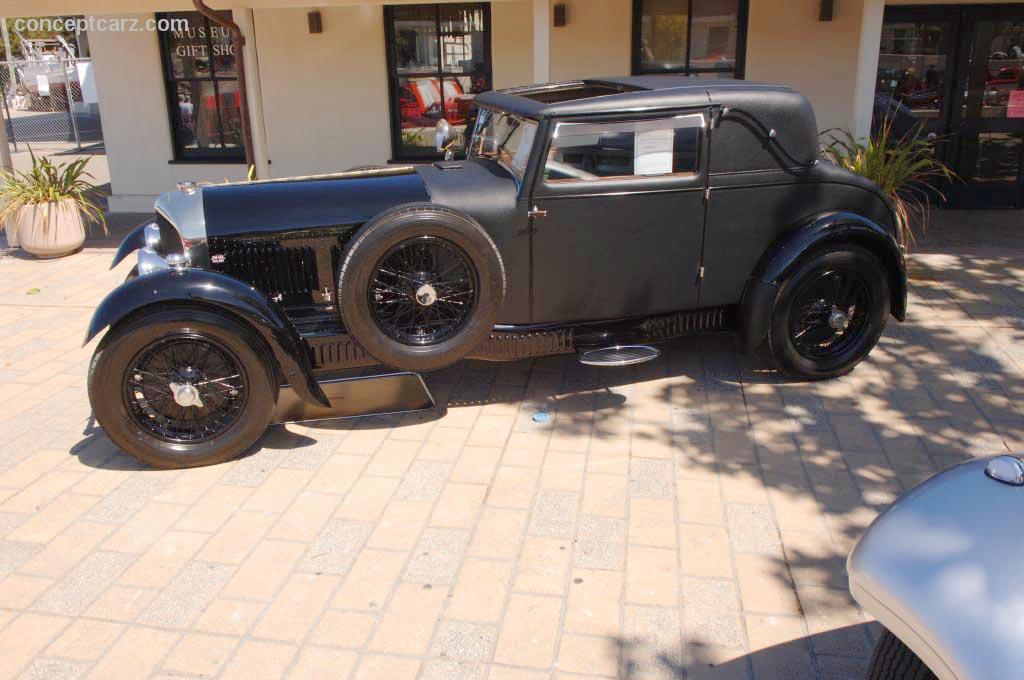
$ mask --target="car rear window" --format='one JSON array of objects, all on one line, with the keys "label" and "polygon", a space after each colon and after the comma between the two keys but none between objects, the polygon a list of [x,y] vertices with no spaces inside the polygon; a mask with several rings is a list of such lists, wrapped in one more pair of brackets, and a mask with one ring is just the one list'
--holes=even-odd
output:
[{"label": "car rear window", "polygon": [[575,182],[619,178],[640,178],[667,175],[685,175],[698,173],[701,135],[705,122],[703,114],[690,114],[655,120],[584,123],[559,123],[554,131],[545,166],[544,178],[548,182]]}]

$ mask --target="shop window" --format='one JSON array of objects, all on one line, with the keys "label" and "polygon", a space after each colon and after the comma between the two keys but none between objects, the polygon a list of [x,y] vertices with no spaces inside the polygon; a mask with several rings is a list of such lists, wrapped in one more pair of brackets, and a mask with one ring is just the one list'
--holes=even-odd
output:
[{"label": "shop window", "polygon": [[491,89],[490,11],[488,3],[460,3],[456,4],[403,5],[385,7],[385,14],[394,158],[398,160],[424,160],[438,157],[434,144],[434,127],[443,118],[456,127],[471,126],[475,117],[474,95]]},{"label": "shop window", "polygon": [[[230,30],[211,22],[197,12],[173,12],[157,15],[161,18],[187,20],[187,29],[172,23],[176,30],[165,31],[160,34],[175,160],[244,163],[240,106],[234,48]],[[221,15],[231,18],[231,11],[222,11]]]},{"label": "shop window", "polygon": [[633,74],[660,74],[671,73],[695,75],[706,77],[743,78],[748,0],[634,0],[633,51]]}]

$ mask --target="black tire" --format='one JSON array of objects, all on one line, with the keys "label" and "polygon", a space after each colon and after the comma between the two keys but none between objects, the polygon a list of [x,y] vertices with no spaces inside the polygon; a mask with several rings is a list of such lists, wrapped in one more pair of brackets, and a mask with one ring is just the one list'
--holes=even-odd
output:
[{"label": "black tire", "polygon": [[[269,362],[270,350],[252,329],[224,314],[196,307],[146,310],[118,324],[107,333],[94,354],[88,373],[88,394],[96,420],[115,445],[145,463],[158,468],[183,468],[214,464],[230,460],[247,450],[265,431],[273,415],[279,386]],[[159,351],[184,354],[191,347],[193,357],[179,361],[185,363],[219,360],[224,370],[240,377],[229,382],[210,380],[205,387],[199,378],[200,406],[179,407],[161,396],[161,388],[132,382],[144,373],[159,385],[159,376],[143,370],[139,362]]]},{"label": "black tire", "polygon": [[867,674],[867,680],[938,680],[934,674],[913,651],[887,629],[884,629],[875,647]]},{"label": "black tire", "polygon": [[[879,260],[870,252],[858,246],[846,245],[813,253],[798,263],[780,287],[772,310],[769,343],[772,356],[781,371],[792,377],[815,380],[833,378],[850,372],[873,349],[884,330],[889,314],[890,296],[887,272]],[[831,326],[833,315],[839,313],[838,328]]]},{"label": "black tire", "polygon": [[[343,321],[350,336],[379,362],[398,369],[421,372],[444,368],[466,357],[491,331],[504,301],[506,281],[503,262],[495,244],[481,226],[469,217],[449,208],[428,204],[413,204],[385,212],[363,227],[352,240],[339,270],[339,304]],[[424,270],[393,275],[385,264],[396,262],[408,252],[413,254],[405,260],[417,260]],[[431,324],[423,307],[431,307],[429,314],[447,314],[452,318],[437,322],[434,331],[422,326],[418,334],[413,327],[418,323]],[[391,309],[406,310],[404,326],[389,315]],[[418,292],[426,287],[432,292],[434,301],[420,302]],[[438,283],[454,267],[456,282]],[[434,283],[442,290],[454,291],[448,299],[433,289]],[[429,271],[432,266],[446,272]],[[434,255],[415,255],[428,251]]]}]

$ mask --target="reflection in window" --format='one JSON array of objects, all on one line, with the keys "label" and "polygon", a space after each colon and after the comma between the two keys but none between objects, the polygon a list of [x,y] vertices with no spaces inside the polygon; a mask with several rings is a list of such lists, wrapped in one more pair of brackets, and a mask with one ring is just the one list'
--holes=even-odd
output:
[{"label": "reflection in window", "polygon": [[[161,46],[168,92],[175,157],[179,160],[207,160],[227,162],[242,162],[245,156],[242,147],[240,99],[237,86],[237,73],[230,31],[211,22],[197,12],[173,12],[158,16],[187,20],[187,29],[161,33]],[[230,18],[231,11],[223,11],[221,15]]]},{"label": "reflection in window", "polygon": [[742,64],[738,65],[745,36],[742,28],[745,24],[746,4],[745,0],[634,0],[634,73],[707,73],[711,76],[736,77],[735,72],[742,69]]},{"label": "reflection in window", "polygon": [[948,24],[937,22],[887,22],[883,25],[876,88],[876,106],[894,122],[896,134],[903,135],[919,120],[938,118],[942,115],[947,79]]},{"label": "reflection in window", "polygon": [[434,126],[443,118],[455,126],[471,125],[475,115],[474,96],[491,88],[489,9],[485,3],[462,3],[457,4],[404,5],[385,7],[385,18],[388,29],[388,46],[391,68],[390,77],[394,127],[394,156],[398,159],[430,158],[438,156],[434,146]]},{"label": "reflection in window", "polygon": [[589,181],[611,178],[648,177],[667,175],[693,174],[698,171],[699,148],[704,119],[702,115],[687,115],[668,119],[649,121],[592,123],[564,123],[558,125],[553,135],[546,162],[544,176],[547,181],[562,182]]}]

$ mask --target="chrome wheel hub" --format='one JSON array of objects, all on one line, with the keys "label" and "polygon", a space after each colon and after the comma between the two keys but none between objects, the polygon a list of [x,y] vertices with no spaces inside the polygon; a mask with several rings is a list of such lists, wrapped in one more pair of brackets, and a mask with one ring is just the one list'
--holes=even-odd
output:
[{"label": "chrome wheel hub", "polygon": [[437,293],[434,287],[428,284],[423,284],[416,291],[415,296],[417,303],[423,306],[432,306],[437,300]]},{"label": "chrome wheel hub", "polygon": [[203,408],[203,404],[199,392],[195,386],[189,383],[170,383],[169,386],[171,390],[175,403],[183,407],[188,407],[195,406],[199,408]]},{"label": "chrome wheel hub", "polygon": [[844,332],[847,328],[849,324],[849,319],[848,315],[837,308],[834,305],[828,319],[829,326],[834,330],[840,333]]}]

